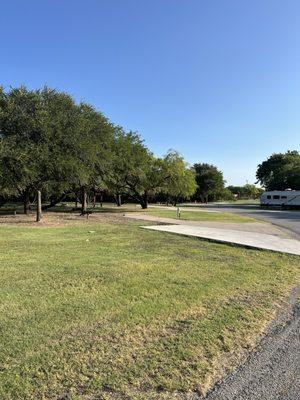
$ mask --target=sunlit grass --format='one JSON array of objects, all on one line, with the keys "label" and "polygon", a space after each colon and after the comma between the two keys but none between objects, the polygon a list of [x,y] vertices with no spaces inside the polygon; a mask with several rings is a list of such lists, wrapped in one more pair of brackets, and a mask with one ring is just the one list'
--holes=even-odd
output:
[{"label": "sunlit grass", "polygon": [[[190,211],[183,209],[185,208],[180,208],[180,219],[183,220],[206,221],[211,221],[234,222],[253,222],[256,220],[249,217],[245,217],[235,214],[225,212],[221,212],[203,211],[202,210],[198,211]],[[178,217],[177,210],[149,209],[146,214],[166,218],[172,218],[179,219]]]},{"label": "sunlit grass", "polygon": [[127,399],[174,398],[174,392],[200,391],[207,386],[223,355],[249,345],[272,315],[274,305],[296,281],[299,270],[299,257],[233,247],[165,233],[143,230],[134,222],[105,223],[64,227],[0,227],[0,256],[0,398],[9,400],[22,399],[67,399],[114,398]]}]

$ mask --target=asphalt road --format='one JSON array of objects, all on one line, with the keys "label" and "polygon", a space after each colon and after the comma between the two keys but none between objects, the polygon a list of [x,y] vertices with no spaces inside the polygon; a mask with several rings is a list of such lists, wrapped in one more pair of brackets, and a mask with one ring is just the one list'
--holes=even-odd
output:
[{"label": "asphalt road", "polygon": [[269,222],[274,224],[280,227],[288,230],[292,233],[295,238],[300,239],[300,210],[282,210],[278,209],[266,210],[262,209],[257,205],[245,205],[223,204],[209,204],[201,206],[201,207],[213,210],[223,211],[235,213],[242,215],[251,217]]},{"label": "asphalt road", "polygon": [[205,400],[300,400],[300,305],[298,295],[300,289],[293,291],[288,307],[273,323],[266,335],[259,345],[256,351],[250,354],[247,361],[231,374],[222,381],[217,384],[213,389],[205,398]]}]

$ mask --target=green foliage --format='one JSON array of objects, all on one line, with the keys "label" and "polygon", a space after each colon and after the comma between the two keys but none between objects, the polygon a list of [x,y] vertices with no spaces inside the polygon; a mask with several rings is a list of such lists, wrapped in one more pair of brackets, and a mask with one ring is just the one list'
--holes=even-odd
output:
[{"label": "green foliage", "polygon": [[237,196],[233,198],[248,199],[255,199],[259,197],[263,191],[262,189],[252,184],[246,184],[243,186],[228,186],[227,188],[232,194],[232,195]]},{"label": "green foliage", "polygon": [[[70,95],[45,87],[39,90],[29,90],[24,87],[8,90],[0,89],[0,183],[1,195],[0,200],[13,196],[22,197],[27,204],[36,190],[41,190],[44,198],[48,199],[52,207],[65,196],[71,194],[83,200],[88,193],[106,192],[119,196],[124,195],[139,202],[143,208],[147,208],[148,200],[159,195],[173,203],[188,199],[195,194],[195,199],[203,201],[223,199],[232,200],[233,196],[224,186],[223,174],[213,165],[199,163],[190,168],[179,153],[170,150],[164,157],[157,158],[148,149],[139,135],[133,132],[125,132],[121,127],[115,126],[89,104],[83,103],[77,104]],[[246,188],[252,197],[256,189],[250,185]]]},{"label": "green foliage", "polygon": [[223,188],[216,194],[219,199],[227,201],[234,201],[235,199],[235,197],[233,193],[227,188]]},{"label": "green foliage", "polygon": [[244,187],[244,194],[245,198],[252,199],[258,198],[262,191],[261,189],[256,187],[255,185],[251,184],[245,184]]},{"label": "green foliage", "polygon": [[125,194],[140,202],[143,208],[147,207],[149,196],[154,196],[158,191],[162,191],[175,198],[188,197],[195,191],[194,175],[178,153],[170,152],[163,158],[155,158],[145,145],[138,134],[131,132],[125,133],[122,128],[114,126],[99,112],[90,105],[85,103],[76,104],[70,95],[45,87],[40,90],[27,90],[24,86],[7,92],[0,88],[0,187],[2,196],[14,195],[23,197],[25,202],[29,203],[30,195],[37,190],[42,190],[44,198],[48,198],[52,207],[67,194],[73,193],[83,199],[88,192],[107,191],[114,194]]},{"label": "green foliage", "polygon": [[37,92],[28,91],[23,87],[16,89],[12,89],[9,93],[5,93],[2,88],[0,92],[0,120],[1,142],[1,179],[0,184],[3,189],[13,188],[18,193],[22,194],[27,188],[35,186],[40,180],[40,175],[43,167],[38,168],[45,155],[46,145],[42,133],[42,128],[45,115],[44,114],[41,99]]},{"label": "green foliage", "polygon": [[26,192],[40,189],[49,198],[57,198],[69,192],[82,187],[99,187],[109,163],[109,155],[114,132],[114,128],[101,113],[97,112],[92,106],[84,103],[77,105],[69,95],[55,91],[46,87],[41,90],[30,91],[22,87],[18,89],[13,89],[6,93],[2,89],[0,95],[1,169],[0,184],[3,191],[8,188],[12,188],[21,195]]},{"label": "green foliage", "polygon": [[211,201],[219,199],[223,192],[225,183],[222,172],[218,170],[216,166],[205,163],[198,163],[193,166],[196,176],[197,188],[195,198],[204,202]]},{"label": "green foliage", "polygon": [[139,135],[133,132],[125,133],[120,127],[117,130],[113,148],[113,159],[112,168],[106,179],[107,185],[113,193],[119,194],[128,194],[143,205],[143,197],[146,193],[155,188],[157,176],[155,176],[154,171],[156,163],[156,160],[144,144]]},{"label": "green foliage", "polygon": [[267,160],[263,162],[258,166],[256,176],[258,180],[261,184],[266,190],[283,190],[287,189],[300,190],[300,153],[295,150],[293,151],[289,151],[285,153],[275,153],[270,156]]},{"label": "green foliage", "polygon": [[188,167],[181,156],[176,151],[169,151],[165,157],[161,158],[155,158],[152,153],[148,150],[139,136],[132,132],[124,133],[120,128],[115,139],[114,158],[114,167],[112,172],[108,177],[108,186],[113,189],[114,193],[123,194],[127,194],[132,198],[140,202],[142,208],[147,208],[149,197],[153,197],[157,192],[163,192],[168,194],[173,197],[188,197],[194,193],[195,189],[195,183],[194,174]]},{"label": "green foliage", "polygon": [[165,170],[164,174],[167,178],[164,182],[162,189],[163,192],[168,195],[172,199],[174,204],[180,199],[189,199],[195,192],[197,188],[195,178],[195,174],[194,170],[190,168],[183,158],[178,152],[174,151],[169,151],[165,157],[161,160],[162,164],[162,169]]}]

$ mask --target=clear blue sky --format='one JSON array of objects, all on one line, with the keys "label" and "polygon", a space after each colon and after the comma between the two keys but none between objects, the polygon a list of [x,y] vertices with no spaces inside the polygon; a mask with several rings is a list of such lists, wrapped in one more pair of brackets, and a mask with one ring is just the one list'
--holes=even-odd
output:
[{"label": "clear blue sky", "polygon": [[155,155],[162,155],[170,148],[177,149],[190,162],[210,162],[222,169],[228,184],[242,184],[255,181],[256,165],[272,153],[300,148],[300,0],[25,0],[1,1],[0,19],[1,35],[0,82],[5,87],[24,84],[33,89],[45,84],[69,92],[78,100],[82,99],[93,104],[114,122],[140,133]]}]

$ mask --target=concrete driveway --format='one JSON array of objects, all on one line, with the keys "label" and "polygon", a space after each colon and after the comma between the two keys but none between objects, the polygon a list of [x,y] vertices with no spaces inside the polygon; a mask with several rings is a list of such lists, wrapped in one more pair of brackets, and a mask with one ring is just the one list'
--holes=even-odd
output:
[{"label": "concrete driveway", "polygon": [[166,225],[142,226],[142,228],[164,232],[174,233],[189,236],[202,238],[224,243],[232,243],[252,248],[269,250],[298,255],[300,256],[300,241],[296,239],[283,238],[283,237],[270,234],[231,229],[205,227],[199,226],[183,225],[181,224],[177,225],[173,224],[171,225]]},{"label": "concrete driveway", "polygon": [[288,230],[296,237],[294,238],[300,239],[300,210],[268,210],[260,209],[259,205],[246,205],[224,204],[209,204],[205,205],[197,205],[197,207],[190,205],[195,210],[198,208],[210,210],[221,211],[235,213],[245,216],[247,216],[266,221]]}]

